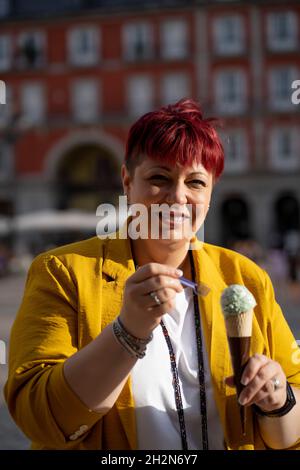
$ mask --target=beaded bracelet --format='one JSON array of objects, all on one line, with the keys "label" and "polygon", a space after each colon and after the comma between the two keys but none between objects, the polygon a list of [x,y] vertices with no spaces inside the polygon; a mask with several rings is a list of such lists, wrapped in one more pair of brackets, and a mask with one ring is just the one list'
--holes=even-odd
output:
[{"label": "beaded bracelet", "polygon": [[145,356],[147,345],[153,338],[152,332],[148,338],[144,339],[138,338],[130,334],[125,328],[119,317],[113,324],[113,331],[116,338],[123,347],[129,352],[132,357],[141,358]]},{"label": "beaded bracelet", "polygon": [[132,342],[143,345],[147,345],[153,338],[153,333],[150,334],[148,338],[144,339],[142,339],[132,335],[132,334],[128,332],[124,326],[119,316],[117,319],[117,321],[118,323],[124,333],[129,339]]},{"label": "beaded bracelet", "polygon": [[113,331],[115,336],[118,341],[122,346],[130,355],[131,357],[135,357],[140,359],[144,357],[145,355],[145,350],[141,350],[141,349],[138,351],[135,349],[125,340],[120,331],[117,327],[116,321],[113,325]]}]

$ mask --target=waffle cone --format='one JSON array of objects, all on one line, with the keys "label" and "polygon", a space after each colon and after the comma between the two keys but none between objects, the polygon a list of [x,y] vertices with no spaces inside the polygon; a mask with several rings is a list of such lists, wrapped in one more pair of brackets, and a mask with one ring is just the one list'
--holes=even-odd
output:
[{"label": "waffle cone", "polygon": [[228,337],[251,337],[252,331],[253,309],[234,316],[228,316],[225,320],[226,328]]}]

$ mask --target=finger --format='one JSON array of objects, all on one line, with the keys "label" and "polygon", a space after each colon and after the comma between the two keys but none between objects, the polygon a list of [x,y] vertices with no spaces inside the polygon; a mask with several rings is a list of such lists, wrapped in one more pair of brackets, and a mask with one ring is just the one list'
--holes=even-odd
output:
[{"label": "finger", "polygon": [[175,307],[175,297],[174,299],[170,299],[167,301],[158,305],[152,305],[148,307],[147,308],[148,312],[156,318],[160,317],[166,314],[169,314]]},{"label": "finger", "polygon": [[270,359],[263,355],[259,354],[256,354],[249,359],[242,376],[241,381],[242,385],[247,385],[255,376],[260,368],[268,362],[270,361]]},{"label": "finger", "polygon": [[[280,405],[277,407],[283,406],[286,400],[287,391],[286,388],[286,377],[283,371],[281,369],[281,374],[277,372],[271,379],[267,381],[264,385],[252,399],[248,403],[249,406],[254,403],[260,406],[262,403],[262,407],[274,409],[274,405]],[[275,377],[279,379],[280,385],[275,390],[273,380]]]},{"label": "finger", "polygon": [[281,372],[279,368],[279,364],[274,361],[270,361],[260,368],[255,376],[249,383],[241,393],[239,399],[240,404],[244,405],[249,404],[258,393],[262,390],[267,393],[274,393],[274,386],[272,386],[271,380],[275,375],[279,375]]},{"label": "finger", "polygon": [[175,298],[176,292],[171,289],[163,288],[165,289],[160,289],[156,291],[153,291],[148,294],[143,295],[142,299],[143,303],[143,306],[148,307],[158,307],[163,304],[170,301]]},{"label": "finger", "polygon": [[184,289],[178,279],[171,278],[170,276],[161,275],[157,275],[148,279],[144,282],[138,283],[137,287],[137,291],[142,295],[148,294],[153,291],[155,292],[165,288],[171,288],[176,292],[180,292]]},{"label": "finger", "polygon": [[157,296],[161,303],[165,303],[172,300],[173,299],[175,299],[176,293],[173,289],[167,288],[162,288],[156,291],[155,292],[156,296]]},{"label": "finger", "polygon": [[145,281],[145,280],[154,276],[160,275],[164,275],[168,276],[179,279],[178,278],[183,275],[182,271],[173,267],[157,263],[148,263],[148,264],[141,266],[131,277],[136,283]]},{"label": "finger", "polygon": [[272,408],[279,403],[285,404],[286,398],[286,391],[282,388],[274,391],[274,386],[271,381],[268,381],[259,391],[246,405],[249,406],[255,403],[256,405],[260,406],[265,409]]}]

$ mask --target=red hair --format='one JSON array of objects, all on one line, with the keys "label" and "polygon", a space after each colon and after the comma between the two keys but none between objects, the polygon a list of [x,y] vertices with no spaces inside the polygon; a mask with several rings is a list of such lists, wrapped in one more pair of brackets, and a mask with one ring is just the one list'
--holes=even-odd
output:
[{"label": "red hair", "polygon": [[190,99],[184,99],[172,105],[165,106],[156,111],[150,112],[144,115],[133,124],[129,131],[126,147],[125,162],[128,169],[134,169],[142,155],[146,155],[152,159],[166,162],[172,165],[180,164],[185,167],[193,165],[193,162],[201,163],[208,172],[212,172],[216,180],[221,174],[224,167],[224,152],[222,144],[214,126],[215,119],[204,119],[199,105],[194,101]]}]

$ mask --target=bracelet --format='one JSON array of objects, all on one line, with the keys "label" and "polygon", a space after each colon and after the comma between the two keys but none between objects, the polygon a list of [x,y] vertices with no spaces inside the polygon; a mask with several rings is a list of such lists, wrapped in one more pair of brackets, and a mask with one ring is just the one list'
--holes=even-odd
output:
[{"label": "bracelet", "polygon": [[135,357],[140,359],[144,357],[145,353],[145,350],[140,349],[139,351],[135,350],[130,344],[129,345],[118,329],[116,323],[114,323],[113,326],[113,331],[115,336],[118,341],[122,346],[130,355],[131,357]]},{"label": "bracelet", "polygon": [[285,415],[295,406],[296,402],[296,400],[292,389],[289,383],[287,381],[286,388],[287,392],[287,396],[285,404],[280,408],[269,412],[261,410],[257,405],[253,404],[252,407],[256,414],[272,418],[281,417]]},{"label": "bracelet", "polygon": [[131,357],[135,357],[140,359],[144,357],[146,352],[147,344],[154,338],[152,333],[148,338],[144,339],[138,338],[130,334],[125,328],[119,317],[118,317],[113,324],[113,332],[115,336],[118,341],[129,353]]},{"label": "bracelet", "polygon": [[153,339],[153,333],[150,334],[148,338],[144,339],[138,338],[129,333],[124,326],[119,317],[118,316],[117,321],[118,323],[122,330],[122,331],[126,337],[128,337],[130,341],[134,342],[139,344],[146,345]]}]

